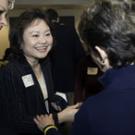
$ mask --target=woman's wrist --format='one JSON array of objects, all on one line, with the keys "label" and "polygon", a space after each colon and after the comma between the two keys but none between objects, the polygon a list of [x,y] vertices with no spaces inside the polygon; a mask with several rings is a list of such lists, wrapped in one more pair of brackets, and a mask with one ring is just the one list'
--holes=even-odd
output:
[{"label": "woman's wrist", "polygon": [[54,125],[47,125],[47,126],[43,128],[43,131],[45,135],[47,135],[48,132],[53,129],[54,130],[58,130],[58,128]]},{"label": "woman's wrist", "polygon": [[60,112],[56,115],[58,115],[58,119],[59,123],[60,124],[64,122],[65,122],[65,117],[63,112]]}]

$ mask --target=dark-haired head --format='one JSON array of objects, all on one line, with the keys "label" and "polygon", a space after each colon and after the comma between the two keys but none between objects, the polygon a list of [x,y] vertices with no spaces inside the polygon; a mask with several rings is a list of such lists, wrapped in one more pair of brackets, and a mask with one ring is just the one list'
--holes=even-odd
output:
[{"label": "dark-haired head", "polygon": [[46,10],[46,12],[50,21],[53,23],[53,22],[57,22],[59,18],[59,16],[56,10],[51,8],[50,8]]},{"label": "dark-haired head", "polygon": [[10,48],[11,48],[13,53],[15,54],[13,55],[19,56],[23,54],[23,52],[21,48],[21,44],[24,42],[23,35],[24,35],[24,31],[32,24],[36,21],[44,21],[49,27],[51,31],[51,25],[49,21],[48,17],[46,13],[39,9],[30,9],[32,10],[27,10],[25,11],[18,17],[15,25],[12,26],[14,27],[11,26],[9,38],[10,40]]},{"label": "dark-haired head", "polygon": [[[103,59],[101,55],[99,55],[99,51],[97,47],[101,48],[106,54],[110,67],[119,67],[133,63],[135,58],[135,28],[134,24],[125,10],[122,6],[118,5],[113,5],[111,2],[105,1],[100,2],[96,3],[89,8],[82,14],[80,22],[78,27],[80,36],[85,43],[87,47],[92,55],[96,56],[95,61],[97,61],[96,58],[100,61],[104,60]],[[101,67],[105,65],[98,64],[102,66]]]}]

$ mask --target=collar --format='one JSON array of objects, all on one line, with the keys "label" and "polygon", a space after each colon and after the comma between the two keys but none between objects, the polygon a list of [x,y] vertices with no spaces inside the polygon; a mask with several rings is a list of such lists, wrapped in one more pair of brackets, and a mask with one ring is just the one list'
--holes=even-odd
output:
[{"label": "collar", "polygon": [[129,66],[125,66],[121,68],[115,69],[110,69],[105,72],[104,75],[99,78],[100,83],[101,82],[105,89],[109,87],[116,89],[119,89],[117,88],[122,89],[131,88],[135,88],[135,65],[127,65]]}]

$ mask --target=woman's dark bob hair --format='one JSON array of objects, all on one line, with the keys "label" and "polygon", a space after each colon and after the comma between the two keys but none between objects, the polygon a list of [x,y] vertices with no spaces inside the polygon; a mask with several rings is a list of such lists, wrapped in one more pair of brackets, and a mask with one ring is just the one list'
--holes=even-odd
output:
[{"label": "woman's dark bob hair", "polygon": [[25,29],[34,21],[38,19],[40,20],[40,19],[45,21],[50,28],[51,31],[51,27],[52,27],[50,22],[49,21],[48,16],[46,12],[39,9],[30,9],[32,10],[27,10],[22,13],[17,19],[15,24],[12,25],[10,31],[9,35],[10,43],[10,47],[11,51],[14,55],[11,56],[14,56],[15,55],[15,57],[22,55],[21,45],[23,42],[23,34]]}]

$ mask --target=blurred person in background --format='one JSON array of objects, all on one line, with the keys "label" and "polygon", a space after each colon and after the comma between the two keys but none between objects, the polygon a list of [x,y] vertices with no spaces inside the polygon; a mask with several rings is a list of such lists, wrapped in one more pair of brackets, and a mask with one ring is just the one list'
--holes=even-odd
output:
[{"label": "blurred person in background", "polygon": [[74,91],[76,74],[77,69],[80,59],[84,57],[85,55],[82,45],[75,29],[74,24],[73,25],[73,26],[62,23],[60,17],[57,11],[53,9],[47,9],[46,11],[48,15],[49,20],[52,22],[53,27],[52,32],[54,36],[55,43],[53,47],[50,55],[51,59],[53,75],[54,85],[55,90],[62,93],[66,94],[67,98],[68,98],[69,104],[73,104]]}]

